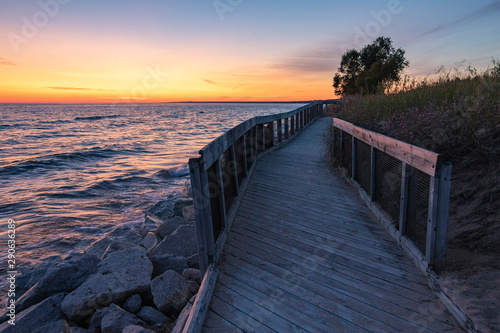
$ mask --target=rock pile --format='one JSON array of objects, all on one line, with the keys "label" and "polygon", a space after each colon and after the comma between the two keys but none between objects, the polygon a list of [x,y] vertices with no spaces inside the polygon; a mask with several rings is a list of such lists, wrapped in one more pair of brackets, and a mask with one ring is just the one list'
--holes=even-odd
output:
[{"label": "rock pile", "polygon": [[[184,200],[173,204],[166,201],[160,202],[148,210],[140,230],[135,230],[126,225],[119,226],[93,243],[82,253],[73,253],[53,267],[43,267],[23,275],[24,284],[19,288],[26,290],[16,303],[15,327],[8,323],[7,312],[0,319],[0,332],[16,332],[114,333],[159,332],[166,326],[173,326],[178,316],[180,321],[186,319],[195,297],[201,280],[197,257],[197,244],[192,201]],[[182,327],[180,322],[175,327]]]}]

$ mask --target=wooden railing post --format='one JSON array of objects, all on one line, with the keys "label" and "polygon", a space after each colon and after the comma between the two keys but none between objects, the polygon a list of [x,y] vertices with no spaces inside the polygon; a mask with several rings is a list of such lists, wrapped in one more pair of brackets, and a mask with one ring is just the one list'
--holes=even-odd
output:
[{"label": "wooden railing post", "polygon": [[[222,173],[222,170],[220,158],[219,158],[216,163],[217,163],[217,174],[218,178],[217,180],[219,184],[219,198],[221,214],[222,221],[221,222],[221,230],[224,230],[227,224],[226,210],[225,199],[225,192],[223,179],[224,177]],[[226,163],[228,162],[227,160]]]},{"label": "wooden railing post", "polygon": [[282,132],[282,119],[278,119],[277,122],[277,139],[278,143],[281,143],[283,141]]},{"label": "wooden railing post", "polygon": [[452,165],[448,162],[443,162],[440,167],[440,173],[437,203],[438,207],[436,228],[435,259],[434,263],[436,272],[440,274],[446,263],[447,232],[448,227],[449,211],[450,203],[451,185]]},{"label": "wooden railing post", "polygon": [[357,181],[357,141],[355,137],[353,135],[352,137],[352,161],[351,165],[352,179]]},{"label": "wooden railing post", "polygon": [[406,163],[402,162],[402,169],[401,192],[400,209],[399,226],[399,230],[402,236],[406,234],[406,226],[408,206],[409,185],[410,179],[410,166]]},{"label": "wooden railing post", "polygon": [[289,119],[288,117],[284,119],[284,130],[285,134],[284,136],[285,140],[288,140],[289,136]]},{"label": "wooden railing post", "polygon": [[376,163],[376,156],[377,152],[376,149],[372,145],[371,150],[371,154],[370,183],[370,197],[371,201],[375,201],[376,191],[376,172],[377,168]]},{"label": "wooden railing post", "polygon": [[248,131],[247,133],[243,135],[243,146],[242,150],[244,163],[243,164],[244,176],[247,177],[248,175],[248,158],[247,145],[248,135]]},{"label": "wooden railing post", "polygon": [[236,151],[234,143],[231,147],[232,157],[233,166],[234,178],[235,185],[236,195],[239,195],[239,182],[238,165],[236,155]]},{"label": "wooden railing post", "polygon": [[439,178],[437,174],[436,177],[430,176],[429,196],[428,213],[426,243],[426,252],[425,254],[427,262],[431,265],[435,265],[435,255],[436,233],[437,229],[438,207]]}]

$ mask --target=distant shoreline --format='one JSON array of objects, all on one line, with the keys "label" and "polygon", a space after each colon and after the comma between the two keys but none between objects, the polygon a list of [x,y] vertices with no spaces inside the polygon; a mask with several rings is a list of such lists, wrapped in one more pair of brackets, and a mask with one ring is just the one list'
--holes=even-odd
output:
[{"label": "distant shoreline", "polygon": [[205,101],[182,101],[180,102],[164,102],[142,103],[82,103],[55,103],[57,102],[51,103],[24,103],[20,102],[12,103],[0,103],[0,105],[9,105],[30,104],[34,105],[38,104],[51,105],[76,105],[74,104],[82,105],[87,104],[91,105],[106,104],[111,105],[115,104],[119,105],[132,104],[308,104],[314,101],[251,101],[247,102],[235,101],[213,101],[209,102]]}]

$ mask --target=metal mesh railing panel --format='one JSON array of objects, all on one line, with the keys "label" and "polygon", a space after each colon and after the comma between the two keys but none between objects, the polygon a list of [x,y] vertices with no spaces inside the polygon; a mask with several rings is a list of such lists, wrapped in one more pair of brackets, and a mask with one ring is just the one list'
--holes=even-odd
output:
[{"label": "metal mesh railing panel", "polygon": [[212,221],[214,235],[214,239],[217,240],[221,232],[222,232],[223,224],[222,220],[220,188],[218,173],[218,164],[216,161],[212,166],[208,168],[207,172],[208,176],[208,181],[210,197],[210,202]]},{"label": "metal mesh railing panel", "polygon": [[400,212],[401,190],[402,162],[397,159],[378,150],[376,152],[376,168],[375,201],[387,212],[395,226],[399,229],[399,218]]},{"label": "metal mesh railing panel", "polygon": [[357,143],[357,154],[356,158],[357,162],[356,169],[356,180],[365,191],[370,195],[371,165],[371,146],[363,142],[358,140]]},{"label": "metal mesh railing panel", "polygon": [[426,246],[427,229],[429,194],[430,176],[410,166],[409,186],[408,191],[408,202],[406,226],[406,236],[425,254]]},{"label": "metal mesh railing panel", "polygon": [[241,184],[243,180],[246,176],[245,171],[245,139],[243,135],[242,137],[237,140],[236,141],[234,145],[235,149],[235,154],[236,154],[235,158],[236,162],[236,169],[238,176],[238,185],[242,185]]},{"label": "metal mesh railing panel", "polygon": [[257,144],[257,153],[259,153],[263,151],[264,149],[264,143],[263,134],[264,128],[263,124],[261,124],[256,126]]},{"label": "metal mesh railing panel", "polygon": [[347,169],[347,173],[349,177],[352,177],[352,135],[349,134],[343,131],[342,136],[342,151],[341,162],[342,167],[346,168]]},{"label": "metal mesh railing panel", "polygon": [[225,207],[226,215],[229,210],[234,200],[237,195],[236,184],[236,176],[234,170],[234,165],[232,149],[230,147],[223,155],[221,161],[222,177],[225,203]]},{"label": "metal mesh railing panel", "polygon": [[265,136],[264,137],[264,149],[268,149],[273,147],[274,142],[274,138],[276,131],[274,130],[274,126],[275,122],[271,122],[264,125]]}]

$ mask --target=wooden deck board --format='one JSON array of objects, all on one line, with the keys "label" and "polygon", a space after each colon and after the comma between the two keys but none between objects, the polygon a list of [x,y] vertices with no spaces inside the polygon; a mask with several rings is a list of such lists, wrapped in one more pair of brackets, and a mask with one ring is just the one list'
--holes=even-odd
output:
[{"label": "wooden deck board", "polygon": [[323,134],[332,120],[325,118],[317,121],[305,130],[291,143],[260,159],[249,182],[228,237],[224,262],[219,266],[220,276],[204,327],[204,332],[364,332],[460,332],[459,327],[427,285],[425,278],[372,215],[352,187],[343,180],[339,173],[330,169],[323,158]]}]

